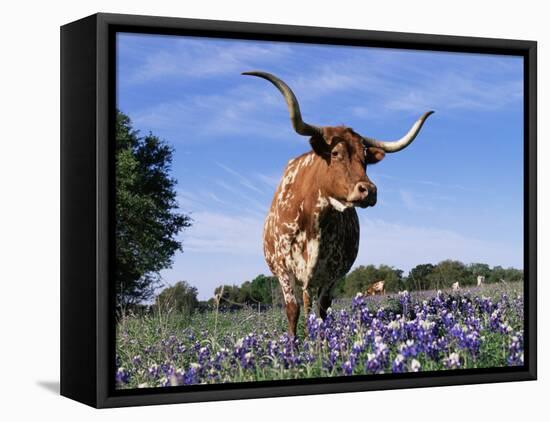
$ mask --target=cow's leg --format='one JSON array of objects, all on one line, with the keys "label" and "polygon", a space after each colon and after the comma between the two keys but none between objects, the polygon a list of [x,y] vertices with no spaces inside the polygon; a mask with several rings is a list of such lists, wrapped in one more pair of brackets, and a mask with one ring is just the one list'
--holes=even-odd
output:
[{"label": "cow's leg", "polygon": [[288,331],[290,335],[296,337],[297,325],[300,309],[295,296],[293,287],[291,277],[285,275],[283,276],[279,276],[279,279],[281,286],[285,303],[285,308],[287,316],[288,322]]},{"label": "cow's leg", "polygon": [[311,302],[310,295],[307,289],[303,289],[303,298],[304,314],[306,322],[307,324],[307,320],[310,312],[311,306]]},{"label": "cow's leg", "polygon": [[318,308],[319,316],[324,320],[326,317],[328,308],[331,306],[332,300],[330,289],[326,288],[328,289],[322,289],[319,295],[319,301]]},{"label": "cow's leg", "polygon": [[289,302],[285,304],[288,321],[288,329],[289,335],[295,337],[297,329],[297,325],[300,309],[298,304],[295,300]]},{"label": "cow's leg", "polygon": [[303,289],[303,293],[304,313],[304,323],[305,323],[304,327],[308,327],[307,326],[309,315],[311,311],[311,298],[310,291],[307,289]]}]

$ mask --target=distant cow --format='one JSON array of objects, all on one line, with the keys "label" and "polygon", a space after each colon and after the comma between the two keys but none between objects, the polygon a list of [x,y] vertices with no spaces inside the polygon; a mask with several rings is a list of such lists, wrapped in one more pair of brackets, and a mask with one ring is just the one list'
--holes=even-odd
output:
[{"label": "distant cow", "polygon": [[365,292],[365,296],[383,295],[385,294],[384,283],[385,285],[385,280],[382,280],[375,282],[370,285]]},{"label": "distant cow", "polygon": [[485,277],[480,275],[478,275],[477,278],[477,285],[478,287],[483,285],[485,281]]},{"label": "distant cow", "polygon": [[[407,147],[416,137],[425,121],[432,112],[425,112],[402,139],[392,142],[385,142],[364,136],[345,126],[314,126],[303,121],[297,99],[286,83],[269,73],[255,71],[242,73],[265,79],[273,84],[283,95],[288,107],[292,126],[297,133],[308,137],[312,150],[289,161],[276,191],[264,225],[263,245],[266,261],[273,274],[277,276],[281,285],[285,303],[289,333],[295,336],[300,307],[295,295],[295,285],[301,288],[306,319],[309,313],[312,295],[317,297],[319,316],[324,319],[332,301],[331,291],[336,281],[347,273],[355,261],[359,245],[359,222],[355,207],[365,208],[376,204],[378,190],[366,174],[366,166],[381,161],[387,153],[397,152]],[[329,107],[332,101],[327,101],[323,107]]]},{"label": "distant cow", "polygon": [[452,291],[458,291],[460,288],[458,280],[457,282],[454,282],[451,287],[452,287]]}]

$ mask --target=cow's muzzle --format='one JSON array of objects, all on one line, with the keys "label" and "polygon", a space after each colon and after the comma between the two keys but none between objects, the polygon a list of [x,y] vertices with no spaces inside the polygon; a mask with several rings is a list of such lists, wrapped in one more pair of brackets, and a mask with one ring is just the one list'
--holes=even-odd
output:
[{"label": "cow's muzzle", "polygon": [[365,208],[369,206],[375,206],[377,199],[377,189],[375,185],[371,183],[365,181],[361,181],[356,184],[352,192],[348,197],[348,202],[352,203],[353,205],[358,207]]}]

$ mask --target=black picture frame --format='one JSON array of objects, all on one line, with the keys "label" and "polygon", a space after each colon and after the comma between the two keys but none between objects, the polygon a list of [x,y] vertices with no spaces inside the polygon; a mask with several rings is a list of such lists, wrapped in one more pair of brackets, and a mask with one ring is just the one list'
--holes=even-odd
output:
[{"label": "black picture frame", "polygon": [[[536,307],[537,253],[537,169],[537,45],[535,41],[481,38],[250,23],[99,13],[68,24],[61,27],[61,372],[61,395],[98,408],[173,403],[392,389],[530,380],[537,379],[537,311]],[[410,373],[397,376],[371,375],[367,377],[332,378],[282,382],[270,382],[161,388],[123,391],[114,389],[114,296],[110,282],[110,264],[113,260],[113,238],[110,234],[113,222],[113,162],[115,91],[115,34],[120,31],[154,34],[188,35],[238,39],[271,40],[323,44],[365,46],[438,51],[485,53],[521,56],[524,61],[524,221],[525,327],[525,365],[521,367]]]}]

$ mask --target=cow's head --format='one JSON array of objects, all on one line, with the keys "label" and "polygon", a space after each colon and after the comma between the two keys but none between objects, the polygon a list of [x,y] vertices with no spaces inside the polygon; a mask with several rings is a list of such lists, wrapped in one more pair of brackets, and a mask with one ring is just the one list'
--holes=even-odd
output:
[{"label": "cow's head", "polygon": [[324,159],[321,166],[325,167],[320,173],[320,183],[324,196],[328,198],[333,207],[341,211],[346,208],[352,206],[366,207],[375,205],[377,198],[377,188],[368,177],[366,171],[366,166],[377,162],[383,159],[385,154],[382,149],[365,145],[361,136],[356,133],[350,128],[341,126],[339,127],[322,127],[322,134],[315,135],[310,138],[310,143],[315,153]]},{"label": "cow's head", "polygon": [[366,174],[367,165],[376,163],[383,159],[385,154],[399,151],[407,147],[415,138],[426,119],[433,111],[428,112],[423,114],[404,137],[399,140],[386,142],[363,136],[344,126],[330,127],[322,127],[311,125],[303,121],[298,102],[293,92],[283,81],[271,74],[264,72],[255,71],[242,73],[246,75],[250,75],[263,78],[274,84],[283,95],[285,99],[289,110],[292,126],[298,134],[310,137],[310,143],[314,152],[323,159],[323,169],[319,180],[323,195],[328,198],[332,206],[340,212],[351,206],[367,207],[376,205],[377,190]]}]

